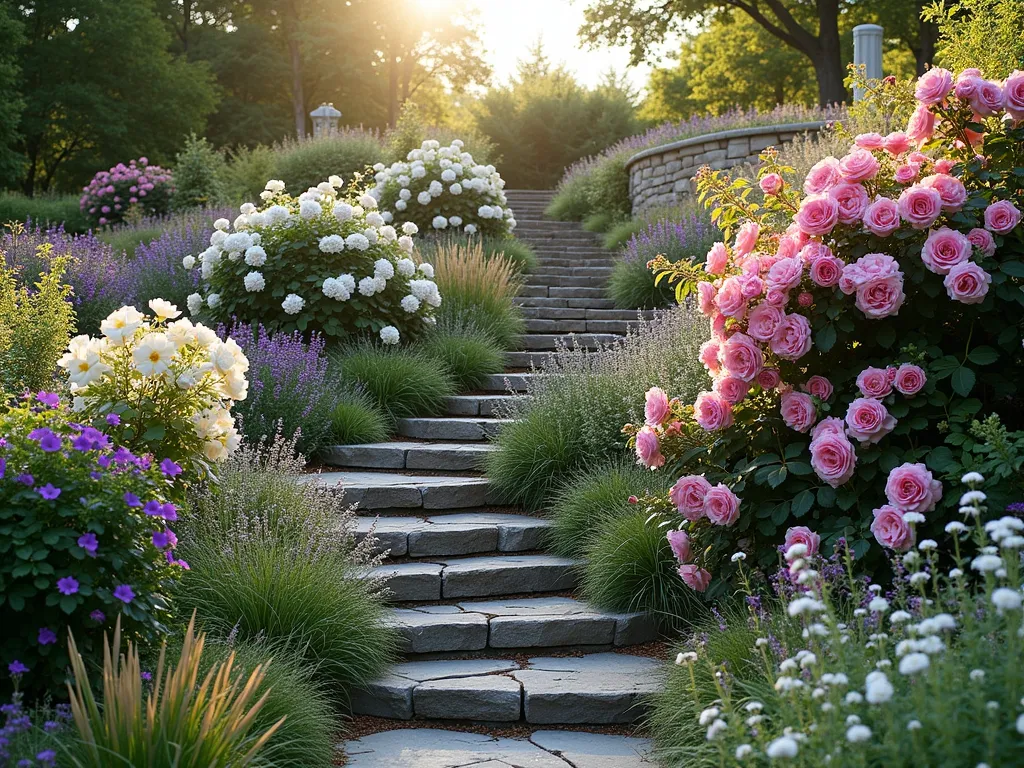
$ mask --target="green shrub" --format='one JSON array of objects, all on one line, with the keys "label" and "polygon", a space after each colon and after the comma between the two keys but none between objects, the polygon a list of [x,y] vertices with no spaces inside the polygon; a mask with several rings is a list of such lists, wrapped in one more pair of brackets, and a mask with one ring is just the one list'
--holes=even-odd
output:
[{"label": "green shrub", "polygon": [[583,596],[597,607],[616,612],[647,612],[656,616],[667,625],[677,626],[691,618],[700,610],[700,599],[684,583],[677,573],[679,565],[666,539],[665,530],[653,521],[649,522],[650,511],[639,509],[629,515],[609,521],[599,532],[587,555],[581,586]]},{"label": "green shrub", "polygon": [[72,289],[64,283],[64,274],[71,262],[68,256],[52,257],[52,245],[41,245],[35,255],[46,271],[40,274],[31,291],[28,286],[17,284],[14,270],[7,267],[0,251],[0,393],[18,394],[26,390],[35,391],[52,388],[58,361],[66,350],[75,326],[75,313],[68,299]]},{"label": "green shrub", "polygon": [[481,388],[489,375],[499,373],[503,370],[504,362],[502,351],[490,335],[476,328],[472,323],[446,320],[422,340],[420,347],[426,355],[441,362],[460,393]]},{"label": "green shrub", "polygon": [[380,138],[374,133],[358,128],[347,128],[335,133],[317,138],[290,139],[274,147],[273,175],[266,178],[275,178],[284,181],[287,190],[294,195],[304,192],[310,187],[315,187],[331,175],[339,175],[347,185],[351,182],[354,174],[365,174],[367,168],[383,160],[383,150]]},{"label": "green shrub", "polygon": [[1020,33],[1024,26],[1024,6],[1017,0],[960,0],[954,3],[936,2],[924,10],[923,17],[938,24],[938,39],[936,63],[955,72],[968,68],[979,68],[985,77],[996,80],[1004,79],[1015,70],[1024,69],[1024,38]]},{"label": "green shrub", "polygon": [[331,415],[332,436],[338,444],[349,445],[382,442],[386,441],[391,434],[393,422],[385,411],[377,405],[371,397],[359,389],[352,389],[342,394],[341,399]]},{"label": "green shrub", "polygon": [[225,163],[223,155],[203,138],[190,134],[182,150],[176,155],[174,171],[175,193],[172,202],[172,209],[178,211],[193,208],[205,208],[225,202],[225,192],[222,177]]},{"label": "green shrub", "polygon": [[275,177],[275,151],[267,146],[259,145],[253,148],[239,146],[230,154],[223,172],[225,198],[233,204],[239,205],[245,202],[255,202],[263,190],[267,180]]},{"label": "green shrub", "polygon": [[643,420],[642,407],[646,390],[653,385],[671,386],[695,396],[707,380],[705,371],[695,360],[707,333],[705,320],[680,307],[633,331],[614,347],[598,353],[569,348],[550,357],[543,372],[532,378],[529,398],[521,398],[509,415],[517,420],[505,428],[497,440],[498,450],[488,456],[487,473],[494,487],[507,503],[520,503],[533,510],[540,507],[553,489],[583,468],[623,454],[625,447],[622,425]]},{"label": "green shrub", "polygon": [[117,253],[123,253],[130,257],[134,254],[138,246],[151,242],[159,238],[166,231],[159,227],[142,227],[130,225],[123,225],[100,231],[96,233],[97,239],[110,246]]},{"label": "green shrub", "polygon": [[30,198],[15,192],[0,192],[0,225],[13,221],[22,223],[31,220],[33,226],[39,226],[45,229],[51,226],[63,226],[64,230],[70,234],[83,233],[91,227],[88,219],[79,206],[79,198],[73,195],[61,196],[38,196]]},{"label": "green shrub", "polygon": [[647,226],[647,222],[641,218],[636,218],[614,223],[605,233],[602,243],[603,247],[607,249],[612,250],[623,247],[628,241]]},{"label": "green shrub", "polygon": [[584,230],[594,233],[603,233],[608,231],[618,220],[613,212],[602,211],[598,211],[588,215],[583,221],[582,226]]},{"label": "green shrub", "polygon": [[520,273],[528,273],[535,270],[538,265],[538,258],[532,247],[527,243],[514,237],[502,238],[490,238],[484,237],[482,243],[484,251],[488,258],[503,257],[514,265]]},{"label": "green shrub", "polygon": [[658,285],[655,284],[655,277],[645,261],[635,260],[627,260],[620,258],[614,261],[607,285],[607,295],[614,301],[617,308],[624,309],[638,308],[643,309],[654,309],[672,306],[675,302],[674,288],[665,281]]},{"label": "green shrub", "polygon": [[608,156],[594,167],[590,177],[590,182],[587,186],[587,197],[590,211],[607,213],[616,220],[623,220],[631,217],[632,203],[629,192],[629,175],[626,169],[626,163],[632,152],[618,152]]},{"label": "green shrub", "polygon": [[572,176],[568,176],[559,184],[556,193],[545,212],[548,217],[558,220],[567,221],[582,221],[590,212],[590,204],[587,194],[588,177],[582,173]]},{"label": "green shrub", "polygon": [[630,455],[586,469],[557,488],[547,511],[552,524],[547,537],[550,547],[557,555],[582,559],[604,530],[618,519],[635,511],[637,507],[629,502],[630,496],[643,496],[647,490],[667,491],[667,476],[663,473],[653,473],[637,464]]},{"label": "green shrub", "polygon": [[442,363],[410,347],[391,347],[362,343],[348,348],[334,358],[334,362],[344,382],[352,386],[358,386],[370,396],[376,405],[384,411],[390,419],[435,415],[443,411],[447,398],[455,394],[455,385]]}]

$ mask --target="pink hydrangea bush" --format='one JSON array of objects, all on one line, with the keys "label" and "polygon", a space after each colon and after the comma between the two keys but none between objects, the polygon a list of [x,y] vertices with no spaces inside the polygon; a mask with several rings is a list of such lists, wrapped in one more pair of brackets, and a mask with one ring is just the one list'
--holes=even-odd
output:
[{"label": "pink hydrangea bush", "polygon": [[[1019,424],[1022,416],[1017,386],[1024,371],[1020,327],[1024,290],[1024,189],[1018,171],[1024,164],[1024,118],[1009,95],[1019,91],[1024,73],[1016,72],[1003,84],[983,80],[980,73],[932,70],[918,82],[918,106],[905,132],[857,135],[845,157],[822,159],[797,186],[771,150],[763,154],[758,185],[704,169],[697,175],[698,191],[727,240],[703,265],[656,261],[653,266],[709,319],[710,335],[699,356],[713,382],[689,404],[672,402],[664,392],[635,440],[638,462],[680,475],[674,500],[697,557],[686,563],[713,573],[741,539],[766,562],[773,560],[781,531],[809,520],[828,542],[845,536],[859,557],[876,541],[896,551],[913,545],[915,526],[929,528],[936,505],[955,506],[955,499],[943,500],[938,479],[959,475],[973,459],[964,449],[977,414],[998,411],[1007,424]],[[736,511],[716,499],[720,487],[736,498]],[[691,575],[686,581],[704,590],[707,584]]]},{"label": "pink hydrangea bush", "polygon": [[80,199],[80,210],[87,215],[90,221],[99,226],[113,225],[122,222],[129,210],[135,209],[142,215],[155,216],[167,214],[170,210],[170,201],[175,189],[171,172],[156,165],[150,165],[146,156],[136,160],[131,160],[127,165],[120,163],[106,171],[99,171],[87,186],[83,187],[83,194]]}]

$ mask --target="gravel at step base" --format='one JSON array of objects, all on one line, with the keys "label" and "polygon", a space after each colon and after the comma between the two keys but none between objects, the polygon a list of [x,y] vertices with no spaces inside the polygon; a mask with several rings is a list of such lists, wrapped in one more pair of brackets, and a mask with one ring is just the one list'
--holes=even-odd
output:
[{"label": "gravel at step base", "polygon": [[653,764],[646,759],[652,750],[652,744],[645,739],[608,734],[598,734],[575,731],[534,731],[528,739],[498,737],[481,734],[423,728],[415,728],[381,732],[348,742],[343,747],[349,759],[349,768],[462,768],[469,765],[475,768],[642,768]]}]

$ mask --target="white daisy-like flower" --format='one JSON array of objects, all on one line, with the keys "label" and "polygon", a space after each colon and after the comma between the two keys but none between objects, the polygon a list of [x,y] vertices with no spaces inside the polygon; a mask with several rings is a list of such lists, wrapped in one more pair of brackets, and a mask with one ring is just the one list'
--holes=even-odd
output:
[{"label": "white daisy-like flower", "polygon": [[872,599],[869,603],[868,608],[874,612],[885,613],[889,608],[889,600],[879,596]]},{"label": "white daisy-like flower", "polygon": [[257,271],[250,271],[243,279],[244,285],[247,291],[252,292],[259,292],[265,289],[265,279],[261,272]]},{"label": "white daisy-like flower", "polygon": [[696,662],[698,658],[697,653],[690,651],[692,652],[684,652],[678,653],[675,662],[677,665],[692,664]]},{"label": "white daisy-like flower", "polygon": [[856,691],[849,691],[844,698],[844,703],[848,705],[852,705],[859,704],[863,702],[863,695]]},{"label": "white daisy-like flower", "polygon": [[890,615],[890,623],[895,624],[903,623],[912,619],[911,614],[903,610],[897,610]]},{"label": "white daisy-like flower", "polygon": [[144,377],[150,377],[159,376],[168,371],[178,346],[163,333],[150,333],[142,338],[136,346],[132,354],[133,367]]},{"label": "white daisy-like flower", "polygon": [[922,551],[929,551],[937,549],[938,545],[936,541],[932,539],[923,539],[918,545],[918,549]]},{"label": "white daisy-like flower", "polygon": [[911,525],[926,523],[926,518],[921,512],[908,512],[903,512],[903,518],[905,522]]},{"label": "white daisy-like flower", "polygon": [[400,337],[398,329],[389,325],[381,329],[379,334],[382,342],[387,345],[395,345],[399,343]]},{"label": "white daisy-like flower", "polygon": [[906,727],[908,731],[912,731],[911,732],[919,730],[923,727],[920,721],[915,719],[913,719],[908,722]]},{"label": "white daisy-like flower", "polygon": [[345,240],[341,235],[333,234],[322,237],[319,241],[319,250],[324,253],[337,253],[342,252],[345,248]]},{"label": "white daisy-like flower", "polygon": [[284,312],[291,315],[298,314],[303,308],[305,304],[305,300],[297,294],[291,293],[284,300],[281,305]]},{"label": "white daisy-like flower", "polygon": [[959,521],[952,521],[946,525],[944,531],[950,534],[957,535],[966,531],[967,529],[966,525]]},{"label": "white daisy-like flower", "polygon": [[181,313],[177,306],[161,298],[156,298],[149,301],[148,305],[158,320],[173,320],[179,317]]},{"label": "white daisy-like flower", "polygon": [[861,743],[869,740],[872,735],[871,729],[867,726],[861,724],[857,724],[848,728],[846,732],[846,738],[849,743]]},{"label": "white daisy-like flower", "polygon": [[988,499],[984,492],[976,490],[971,490],[962,495],[959,502],[960,506],[964,506],[980,504],[984,503]]},{"label": "white daisy-like flower", "polygon": [[991,572],[1003,567],[1003,560],[998,555],[990,554],[984,554],[977,557],[972,560],[971,565],[972,569],[983,573],[987,572]]},{"label": "white daisy-like flower", "polygon": [[738,562],[742,561],[746,559],[746,554],[743,552],[736,552],[730,558],[731,562]]}]

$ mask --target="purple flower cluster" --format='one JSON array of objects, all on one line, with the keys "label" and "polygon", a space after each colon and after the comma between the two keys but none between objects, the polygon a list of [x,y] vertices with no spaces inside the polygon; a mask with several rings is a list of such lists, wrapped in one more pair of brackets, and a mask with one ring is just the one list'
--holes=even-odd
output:
[{"label": "purple flower cluster", "polygon": [[[18,681],[21,675],[29,671],[21,662],[16,661],[7,666],[15,685],[15,690],[10,703],[0,706],[0,711],[4,716],[4,725],[0,729],[0,768],[12,765],[11,761],[24,753],[22,745],[17,744],[18,737],[31,731],[33,727],[31,715],[23,708],[23,694],[18,691]],[[65,729],[73,717],[69,704],[58,704],[54,711],[55,720],[45,720],[41,729],[47,734],[56,734]],[[46,768],[56,765],[56,751],[52,749],[45,749],[35,753],[35,762],[30,758],[19,758],[15,766],[40,766]],[[39,739],[32,736],[25,739],[25,747],[35,743],[38,747]]]},{"label": "purple flower cluster", "polygon": [[83,188],[83,194],[80,200],[80,209],[101,226],[122,221],[130,206],[138,206],[149,215],[158,215],[168,212],[170,199],[174,191],[172,175],[169,171],[155,165],[150,165],[147,158],[143,157],[132,161],[127,165],[120,163],[106,171],[98,172],[89,184]]},{"label": "purple flower cluster", "polygon": [[687,259],[701,260],[718,236],[717,229],[696,214],[688,214],[677,219],[661,218],[633,235],[623,248],[622,257],[627,262],[647,262],[659,255],[663,255],[671,261]]},{"label": "purple flower cluster", "polygon": [[307,343],[300,333],[268,332],[266,328],[236,322],[229,331],[223,325],[217,330],[222,339],[231,336],[239,345],[250,362],[248,397],[235,405],[234,410],[240,416],[241,431],[251,442],[274,434],[279,424],[284,436],[289,438],[301,429],[298,449],[306,454],[315,451],[329,435],[331,425],[330,416],[340,400],[340,391],[329,378],[324,338],[314,332]]}]

